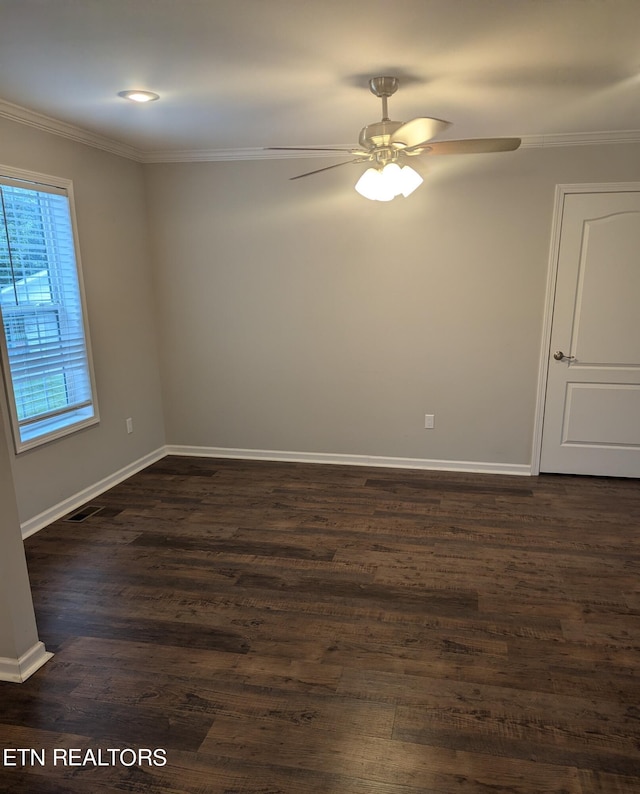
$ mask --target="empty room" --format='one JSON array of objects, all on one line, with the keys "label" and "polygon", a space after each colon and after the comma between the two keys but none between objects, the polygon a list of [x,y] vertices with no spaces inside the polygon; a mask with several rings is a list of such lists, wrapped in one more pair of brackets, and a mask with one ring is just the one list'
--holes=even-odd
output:
[{"label": "empty room", "polygon": [[640,787],[640,6],[637,0],[395,0],[0,0],[0,789],[15,794],[638,794]]}]

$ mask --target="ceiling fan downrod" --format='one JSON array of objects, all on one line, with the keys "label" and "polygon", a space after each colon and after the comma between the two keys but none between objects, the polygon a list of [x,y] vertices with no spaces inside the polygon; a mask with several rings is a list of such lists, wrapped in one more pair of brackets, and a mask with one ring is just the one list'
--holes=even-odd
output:
[{"label": "ceiling fan downrod", "polygon": [[399,85],[399,81],[397,77],[387,76],[379,76],[370,79],[369,84],[371,92],[382,100],[382,121],[389,121],[388,110],[388,97],[394,94],[397,90]]},{"label": "ceiling fan downrod", "polygon": [[380,76],[369,79],[369,87],[372,93],[382,100],[382,120],[368,125],[360,131],[359,142],[362,147],[370,152],[383,147],[388,147],[391,135],[403,124],[399,121],[392,121],[388,114],[388,97],[392,95],[397,91],[399,83],[398,78],[389,76]]}]

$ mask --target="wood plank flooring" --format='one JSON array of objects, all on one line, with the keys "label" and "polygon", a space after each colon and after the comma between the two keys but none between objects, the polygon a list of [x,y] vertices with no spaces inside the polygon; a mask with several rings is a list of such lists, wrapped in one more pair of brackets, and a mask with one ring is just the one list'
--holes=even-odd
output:
[{"label": "wood plank flooring", "polygon": [[[127,480],[91,503],[102,509],[79,524],[61,519],[25,542],[41,639],[56,656],[23,685],[0,684],[0,753],[0,791],[16,793],[106,794],[110,792],[214,794],[627,794],[640,793],[640,481],[548,475],[539,478],[169,457]],[[36,749],[45,762],[16,762],[16,748]],[[164,766],[149,762],[154,749],[166,752]],[[71,766],[60,751],[76,748]],[[101,766],[99,752],[114,751]]]}]

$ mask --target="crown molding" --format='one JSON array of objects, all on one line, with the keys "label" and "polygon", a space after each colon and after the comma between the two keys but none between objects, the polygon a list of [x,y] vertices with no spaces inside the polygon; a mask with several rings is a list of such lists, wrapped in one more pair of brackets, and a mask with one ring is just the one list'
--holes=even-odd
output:
[{"label": "crown molding", "polygon": [[621,131],[607,131],[583,133],[568,133],[544,135],[537,135],[523,136],[521,148],[542,148],[564,146],[595,145],[630,143],[640,143],[640,130],[625,130]]},{"label": "crown molding", "polygon": [[[181,150],[147,151],[142,154],[142,162],[149,163],[247,161],[254,160],[305,159],[330,156],[338,158],[343,157],[353,157],[351,151],[340,152],[332,151],[327,151],[327,145],[323,146],[318,145],[317,149],[304,151],[272,150],[265,148],[211,149],[191,150]],[[331,147],[354,148],[353,144],[335,144]]]},{"label": "crown molding", "polygon": [[104,136],[86,130],[77,126],[31,110],[4,100],[0,99],[0,116],[19,123],[78,142],[133,160],[142,161],[142,153],[134,147]]},{"label": "crown molding", "polygon": [[[337,158],[350,156],[350,152],[322,151],[329,145],[319,146],[317,151],[288,151],[259,148],[171,150],[145,151],[113,139],[0,99],[0,116],[16,122],[30,126],[60,136],[142,163],[220,162],[281,159],[306,159],[330,155]],[[571,146],[640,143],[640,130],[624,130],[581,133],[568,133],[522,136],[521,148],[541,148]],[[354,144],[336,144],[330,146],[352,148]]]}]

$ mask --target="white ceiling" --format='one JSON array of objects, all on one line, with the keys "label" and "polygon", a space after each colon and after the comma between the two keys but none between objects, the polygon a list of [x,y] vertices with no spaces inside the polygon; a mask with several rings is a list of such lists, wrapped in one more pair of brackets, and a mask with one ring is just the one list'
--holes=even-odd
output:
[{"label": "white ceiling", "polygon": [[[455,122],[441,138],[579,134],[640,130],[640,0],[296,0],[0,0],[0,99],[125,144],[142,153],[253,149],[275,145],[356,145],[359,128],[380,118],[380,101],[367,90],[368,78],[381,73],[400,76],[400,90],[390,101],[391,118],[402,121],[422,114]],[[118,98],[117,91],[133,87],[160,93],[161,100],[142,107]]]}]

